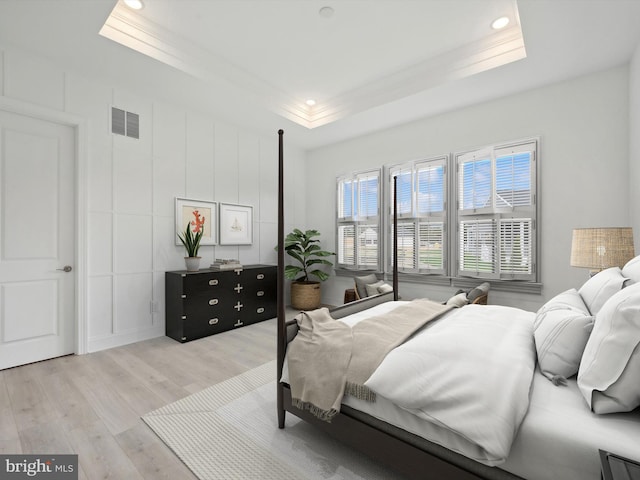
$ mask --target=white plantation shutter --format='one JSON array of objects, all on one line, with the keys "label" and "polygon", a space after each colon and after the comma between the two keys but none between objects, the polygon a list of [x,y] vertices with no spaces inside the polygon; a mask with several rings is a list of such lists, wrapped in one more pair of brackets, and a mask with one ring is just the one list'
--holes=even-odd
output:
[{"label": "white plantation shutter", "polygon": [[480,151],[465,155],[459,159],[458,167],[459,171],[459,205],[461,210],[469,210],[490,209],[492,206],[492,190],[493,186],[492,169],[492,163],[490,155],[485,151]]},{"label": "white plantation shutter", "polygon": [[444,222],[419,222],[418,227],[418,240],[419,244],[418,255],[418,269],[423,270],[442,271],[444,268]]},{"label": "white plantation shutter", "polygon": [[521,145],[520,148],[496,150],[496,176],[495,201],[496,207],[510,208],[531,206],[533,204],[532,185],[532,155],[531,151],[523,151]]},{"label": "white plantation shutter", "polygon": [[355,265],[355,225],[343,225],[338,227],[338,238],[337,259],[338,264],[353,266]]},{"label": "white plantation shutter", "polygon": [[357,192],[356,215],[360,220],[378,217],[379,193],[379,172],[369,172],[357,175]]},{"label": "white plantation shutter", "polygon": [[418,215],[427,215],[439,213],[443,213],[445,204],[445,188],[444,177],[445,167],[444,160],[440,161],[435,161],[431,163],[420,163],[416,165],[416,183],[417,211]]},{"label": "white plantation shutter", "polygon": [[378,254],[379,234],[378,224],[359,224],[357,227],[357,238],[358,245],[357,250],[358,258],[357,267],[364,269],[377,269],[379,256]]},{"label": "white plantation shutter", "polygon": [[535,281],[536,209],[536,167],[537,141],[534,140],[456,155],[457,173],[458,223],[458,274],[464,276],[496,278],[508,280],[520,280]]},{"label": "white plantation shutter", "polygon": [[532,220],[528,218],[523,219],[517,219],[501,220],[499,229],[500,241],[500,270],[503,275],[510,275],[514,278],[526,277],[532,273],[531,257],[532,233]]},{"label": "white plantation shutter", "polygon": [[[416,239],[414,222],[398,222],[398,251],[398,269],[405,271],[411,271],[416,268],[415,263]],[[395,247],[393,240],[395,237],[393,234],[393,225],[391,229],[392,231],[392,249]]]},{"label": "white plantation shutter", "polygon": [[337,224],[336,228],[337,234],[336,244],[337,266],[346,268],[359,269],[379,270],[380,248],[380,170],[372,170],[337,178]]},{"label": "white plantation shutter", "polygon": [[[397,209],[399,218],[408,216],[412,216],[413,208],[413,199],[414,195],[413,188],[413,174],[411,165],[405,165],[391,170],[391,180],[394,176],[397,177]],[[394,197],[393,186],[393,181],[391,181],[390,196],[391,202]],[[393,205],[390,205],[391,210],[393,210]]]},{"label": "white plantation shutter", "polygon": [[346,180],[339,181],[338,186],[338,191],[337,200],[338,210],[337,215],[338,219],[346,219],[352,217],[353,207],[353,181],[344,179]]},{"label": "white plantation shutter", "polygon": [[487,220],[468,220],[460,222],[459,260],[460,268],[462,274],[471,274],[478,277],[495,278],[496,268],[496,226],[494,220],[491,219]]}]

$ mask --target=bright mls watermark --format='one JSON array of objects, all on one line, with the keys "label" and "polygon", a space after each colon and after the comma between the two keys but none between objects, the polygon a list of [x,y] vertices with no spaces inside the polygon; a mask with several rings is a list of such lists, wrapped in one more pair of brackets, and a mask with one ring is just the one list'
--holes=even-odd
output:
[{"label": "bright mls watermark", "polygon": [[51,480],[78,480],[78,456],[74,454],[65,454],[63,455],[0,455],[0,480],[44,479]]}]

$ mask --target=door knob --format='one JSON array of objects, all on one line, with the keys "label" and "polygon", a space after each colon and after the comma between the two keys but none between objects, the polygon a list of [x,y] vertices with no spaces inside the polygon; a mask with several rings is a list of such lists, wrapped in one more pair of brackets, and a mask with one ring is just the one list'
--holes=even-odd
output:
[{"label": "door knob", "polygon": [[67,273],[72,271],[72,267],[68,265],[67,265],[62,268],[59,268],[55,270],[63,271]]}]

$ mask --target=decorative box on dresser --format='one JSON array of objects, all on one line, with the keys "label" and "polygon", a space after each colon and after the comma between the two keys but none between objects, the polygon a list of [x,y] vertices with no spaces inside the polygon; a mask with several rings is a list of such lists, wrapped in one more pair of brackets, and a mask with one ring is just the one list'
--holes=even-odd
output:
[{"label": "decorative box on dresser", "polygon": [[245,265],[241,270],[224,270],[202,269],[197,272],[177,271],[165,272],[166,335],[180,342],[185,342],[273,318],[277,315],[277,267],[269,265]]}]

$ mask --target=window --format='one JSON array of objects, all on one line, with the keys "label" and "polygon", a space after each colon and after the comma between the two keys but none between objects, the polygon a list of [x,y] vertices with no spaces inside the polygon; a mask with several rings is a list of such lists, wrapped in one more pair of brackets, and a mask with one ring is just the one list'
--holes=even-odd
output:
[{"label": "window", "polygon": [[[433,159],[410,162],[389,168],[390,191],[391,205],[393,201],[393,178],[397,177],[398,229],[398,270],[409,273],[445,274],[447,249],[446,206],[447,185],[446,168],[448,157],[440,157]],[[394,235],[390,235],[393,243]]]},{"label": "window", "polygon": [[337,178],[337,266],[345,268],[372,270],[380,270],[380,213],[379,209],[380,201],[380,170],[374,170]]},{"label": "window", "polygon": [[538,242],[536,193],[539,140],[534,138],[516,142],[491,146],[471,151],[411,161],[384,167],[383,172],[375,170],[351,174],[337,179],[337,268],[391,271],[394,250],[393,219],[394,177],[397,182],[397,252],[398,268],[406,281],[465,286],[473,284],[477,278],[491,280],[506,290],[539,293],[536,259]]},{"label": "window", "polygon": [[456,155],[457,177],[457,275],[508,280],[524,280],[535,281],[536,225],[536,170],[537,140],[522,143],[483,149]]}]

